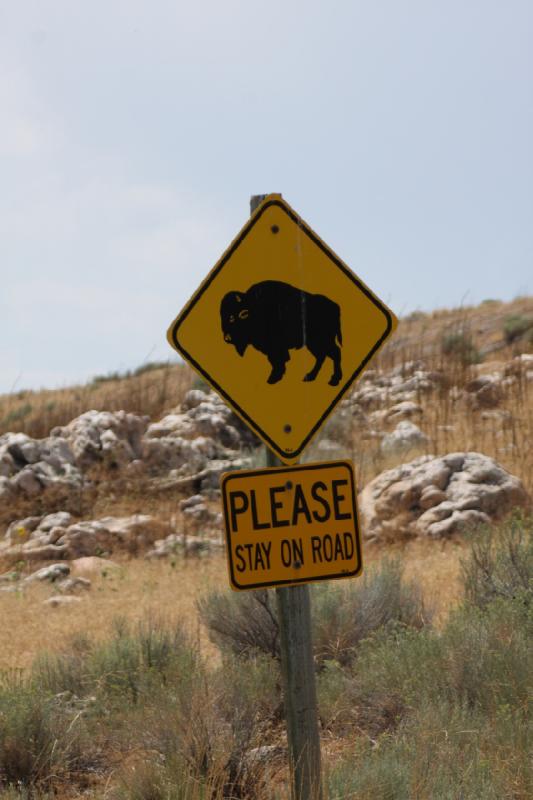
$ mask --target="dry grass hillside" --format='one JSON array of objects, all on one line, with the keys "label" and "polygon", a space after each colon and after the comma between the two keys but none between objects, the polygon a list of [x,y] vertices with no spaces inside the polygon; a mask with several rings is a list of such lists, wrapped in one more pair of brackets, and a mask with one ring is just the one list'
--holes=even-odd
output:
[{"label": "dry grass hillside", "polygon": [[530,352],[533,344],[532,322],[533,298],[526,296],[507,303],[496,300],[487,299],[478,306],[438,310],[428,313],[416,311],[403,318],[395,336],[383,353],[382,363],[387,366],[411,359],[431,360],[435,366],[451,355],[457,356],[456,360],[464,364],[495,360],[507,360],[513,355],[523,352]]},{"label": "dry grass hillside", "polygon": [[46,437],[52,428],[66,424],[72,419],[90,409],[111,411],[124,410],[147,415],[154,419],[162,415],[166,409],[177,404],[194,379],[189,368],[183,365],[160,363],[148,363],[129,373],[112,373],[95,377],[85,385],[52,390],[45,389],[38,391],[24,390],[0,396],[0,434],[9,431],[20,431],[36,438]]},{"label": "dry grass hillside", "polygon": [[[194,492],[181,469],[162,475],[100,461],[87,468],[81,488],[69,493],[18,494],[0,503],[0,536],[14,521],[51,512],[69,512],[74,523],[145,514],[176,536],[176,548],[164,559],[144,559],[146,545],[99,552],[90,563],[73,568],[70,578],[85,577],[91,586],[63,594],[73,601],[50,605],[58,584],[23,580],[52,558],[36,563],[19,551],[0,558],[0,792],[9,799],[57,796],[134,800],[281,799],[288,796],[278,654],[263,643],[276,638],[252,593],[230,594],[224,553],[217,546],[196,557],[187,542],[220,536],[217,490],[205,492],[205,516],[195,520],[181,512],[179,503]],[[314,589],[316,659],[327,798],[437,800],[448,797],[526,800],[533,788],[527,757],[528,628],[531,624],[532,527],[527,507],[519,517],[503,520],[480,540],[459,534],[440,539],[391,537],[364,544],[365,577]],[[533,366],[520,356],[533,353],[533,298],[523,297],[510,303],[488,300],[477,307],[414,313],[401,320],[397,333],[372,364],[373,378],[355,385],[368,387],[331,417],[305,457],[311,460],[351,457],[360,490],[380,473],[421,455],[473,451],[492,457],[533,495]],[[184,364],[148,364],[130,374],[99,376],[85,386],[0,395],[0,433],[20,432],[39,440],[90,409],[148,416],[153,423],[178,410],[187,390],[203,384]],[[415,385],[411,406],[424,437],[407,453],[383,448],[383,434],[393,431],[391,374]],[[423,380],[413,382],[417,369],[434,381],[429,392]],[[259,465],[264,452],[248,449],[245,456]],[[383,406],[375,399],[380,391],[388,398]],[[485,385],[479,376],[498,376]]]},{"label": "dry grass hillside", "polygon": [[[377,374],[403,369],[410,374],[415,363],[440,375],[437,391],[429,395],[417,388],[416,397],[423,414],[419,423],[426,438],[408,457],[423,453],[442,454],[469,449],[495,458],[504,468],[518,477],[533,496],[533,387],[522,369],[515,372],[516,380],[502,387],[496,403],[484,409],[460,396],[477,376],[500,370],[501,375],[514,370],[513,364],[521,353],[533,352],[533,298],[523,297],[510,303],[488,300],[476,307],[413,313],[401,320],[396,334],[370,366]],[[17,430],[35,438],[46,437],[54,426],[64,425],[87,410],[124,411],[147,416],[154,422],[178,407],[188,388],[204,384],[185,364],[155,364],[147,364],[131,373],[100,376],[83,386],[54,390],[30,391],[0,396],[0,433]],[[151,514],[171,526],[176,524],[177,505],[183,494],[142,477],[110,472],[97,464],[89,472],[90,485],[84,493],[73,493],[66,504],[51,492],[44,497],[24,497],[0,507],[0,529],[6,530],[11,520],[66,508],[80,519],[97,519],[106,515]],[[307,460],[323,460],[329,457],[350,457],[354,462],[359,490],[382,471],[402,462],[402,454],[384,454],[379,438],[368,431],[368,419],[360,420],[356,414],[347,417],[335,412],[305,455]],[[434,563],[434,544],[394,542],[389,546],[407,548],[414,547],[414,561],[423,563],[413,567],[433,589],[433,570],[442,575],[443,592],[435,593],[442,598],[450,598],[447,572],[434,565],[427,575],[424,566],[423,548]],[[462,545],[459,540],[438,545],[442,553],[449,547],[453,555],[449,573],[457,574],[457,554]],[[337,448],[327,452],[320,448],[325,438]],[[217,501],[209,503],[212,509],[220,509]],[[450,560],[447,552],[442,562]],[[253,457],[260,462],[260,453]]]},{"label": "dry grass hillside", "polygon": [[[533,298],[523,297],[509,303],[489,299],[479,306],[437,311],[431,313],[415,312],[402,319],[395,335],[371,366],[387,368],[413,360],[422,360],[433,368],[443,366],[454,374],[466,377],[474,364],[493,360],[504,361],[521,352],[530,352],[533,348]],[[120,409],[149,416],[154,420],[179,403],[185,391],[197,380],[187,366],[149,362],[131,373],[112,373],[95,377],[85,385],[54,390],[22,391],[0,396],[0,434],[7,431],[20,431],[35,437],[45,437],[53,427],[66,424],[73,418],[90,409],[114,411]]]}]

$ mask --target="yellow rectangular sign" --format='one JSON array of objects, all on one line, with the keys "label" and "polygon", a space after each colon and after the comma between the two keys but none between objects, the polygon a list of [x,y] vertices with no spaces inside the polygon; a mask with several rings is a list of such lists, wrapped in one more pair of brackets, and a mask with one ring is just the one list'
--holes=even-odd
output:
[{"label": "yellow rectangular sign", "polygon": [[230,583],[233,589],[242,590],[297,584],[329,579],[353,577],[361,572],[362,562],[353,468],[350,462],[339,461],[250,471],[227,472],[222,479],[222,490]]}]

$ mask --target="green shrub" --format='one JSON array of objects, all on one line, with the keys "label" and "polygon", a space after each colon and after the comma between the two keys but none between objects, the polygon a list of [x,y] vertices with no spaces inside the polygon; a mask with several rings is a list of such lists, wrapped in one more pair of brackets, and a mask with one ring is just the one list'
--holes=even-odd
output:
[{"label": "green shrub", "polygon": [[[384,560],[381,566],[357,581],[343,582],[326,582],[311,587],[313,614],[313,638],[317,664],[334,659],[345,665],[353,660],[359,642],[375,630],[392,621],[419,628],[429,620],[429,615],[422,602],[420,591],[403,583],[400,562]],[[211,638],[217,645],[238,655],[261,651],[279,660],[280,648],[276,601],[273,591],[262,590],[248,593],[213,592],[202,599],[199,604],[200,615],[207,627]]]},{"label": "green shrub", "polygon": [[14,409],[8,413],[5,417],[2,422],[2,428],[7,429],[14,423],[19,422],[24,419],[31,414],[33,408],[30,403],[24,403],[24,404]]},{"label": "green shrub", "polygon": [[414,310],[403,317],[406,322],[414,322],[419,321],[425,319],[428,315],[424,312],[420,310]]},{"label": "green shrub", "polygon": [[[244,659],[228,655],[210,675],[198,674],[188,693],[186,702],[166,687],[145,697],[128,712],[121,729],[123,749],[152,753],[151,766],[141,764],[134,772],[126,770],[121,780],[123,797],[160,797],[171,786],[175,787],[169,797],[257,797],[259,786],[264,777],[253,763],[246,761],[249,749],[262,744],[280,701],[278,669],[269,658],[262,656]],[[194,794],[195,786],[199,794]]]},{"label": "green shrub", "polygon": [[221,666],[208,671],[180,628],[167,627],[160,621],[150,619],[134,627],[120,621],[107,641],[96,643],[79,637],[65,654],[40,658],[33,667],[34,692],[67,696],[69,702],[79,703],[84,697],[85,719],[104,753],[111,748],[116,752],[137,752],[142,755],[133,768],[129,763],[120,773],[113,796],[120,798],[177,798],[254,797],[263,777],[244,758],[248,749],[262,744],[264,732],[274,719],[278,719],[280,703],[279,670],[270,658],[259,655],[245,660],[226,654]]},{"label": "green shrub", "polygon": [[162,369],[168,369],[172,367],[177,366],[180,362],[172,362],[167,360],[161,361],[147,362],[132,370],[126,370],[122,372],[118,371],[114,371],[104,374],[97,375],[93,377],[90,384],[93,388],[104,383],[123,380],[142,375],[154,371]]},{"label": "green shrub", "polygon": [[483,527],[476,535],[472,537],[469,556],[463,561],[462,567],[465,596],[469,602],[482,608],[496,598],[512,598],[519,595],[525,603],[531,603],[533,592],[533,517],[516,514],[497,526]]},{"label": "green shrub", "polygon": [[67,780],[73,774],[83,770],[97,757],[86,733],[83,716],[78,709],[66,707],[60,703],[60,699],[36,691],[32,685],[23,680],[3,682],[0,686],[0,787],[15,787],[30,791],[36,787],[44,789],[54,782]]},{"label": "green shrub", "polygon": [[511,720],[499,717],[489,724],[483,715],[466,707],[441,703],[419,708],[405,720],[393,736],[382,737],[379,742],[367,740],[366,744],[335,768],[327,778],[327,798],[355,797],[359,800],[414,800],[447,800],[453,798],[464,800],[499,800],[503,798],[527,798],[529,779],[527,772],[528,752],[524,727],[510,725]]},{"label": "green shrub", "polygon": [[508,345],[516,341],[533,330],[533,316],[526,316],[518,314],[510,315],[505,318],[503,326],[504,338]]},{"label": "green shrub", "polygon": [[217,698],[217,708],[222,718],[231,724],[234,732],[245,732],[245,738],[250,739],[257,726],[267,725],[281,716],[281,676],[278,662],[269,655],[257,653],[251,657],[245,658],[226,653],[223,657],[222,665],[216,670],[212,677],[213,690]]},{"label": "green shrub", "polygon": [[115,371],[104,374],[99,374],[94,376],[91,381],[90,386],[95,387],[104,383],[122,380],[122,379],[130,377],[131,373],[129,371],[123,372]]},{"label": "green shrub", "polygon": [[279,660],[280,654],[279,631],[277,616],[275,593],[266,589],[252,592],[237,593],[226,591],[215,591],[204,596],[198,603],[199,614],[207,628],[212,641],[224,650],[228,650],[236,655],[251,654],[261,651]]},{"label": "green shrub", "polygon": [[127,695],[131,702],[136,702],[141,694],[145,694],[162,683],[174,683],[178,681],[181,687],[190,683],[193,674],[198,668],[197,658],[180,626],[168,630],[160,620],[149,619],[142,622],[133,630],[123,621],[116,624],[114,637],[102,646],[96,648],[87,663],[89,679],[108,695],[115,695],[120,703],[122,695]]},{"label": "green shrub", "polygon": [[138,376],[150,372],[162,369],[168,369],[172,367],[177,366],[179,362],[172,362],[167,360],[165,361],[157,361],[149,362],[145,363],[134,369],[131,373],[132,376]]},{"label": "green shrub", "polygon": [[[418,631],[393,624],[361,642],[357,662],[346,671],[338,665],[328,665],[319,679],[319,698],[325,700],[332,727],[350,724],[358,733],[359,752],[331,774],[329,781],[329,797],[384,797],[399,798],[478,798],[527,797],[531,779],[528,756],[528,699],[531,692],[530,644],[533,628],[533,611],[517,599],[492,601],[482,609],[467,605],[453,614],[441,633],[428,628]],[[342,688],[332,698],[332,690]]]},{"label": "green shrub", "polygon": [[328,660],[335,660],[343,666],[354,661],[359,643],[375,631],[393,622],[418,629],[429,622],[430,614],[424,605],[421,594],[418,588],[403,581],[401,564],[396,560],[384,559],[379,566],[358,580],[344,583],[325,582],[313,587],[313,638],[316,657],[319,663]]},{"label": "green shrub", "polygon": [[366,735],[375,735],[393,726],[393,720],[402,716],[404,708],[399,705],[395,696],[383,698],[383,705],[376,696],[370,706],[370,718],[365,721],[365,708],[357,682],[353,678],[351,670],[344,668],[336,661],[325,661],[317,676],[317,692],[319,715],[322,728],[340,735],[349,735],[355,727],[365,731]]},{"label": "green shrub", "polygon": [[68,691],[79,697],[95,695],[107,703],[114,699],[119,704],[124,702],[135,703],[159,686],[178,684],[181,692],[186,694],[194,675],[200,671],[199,659],[180,626],[167,629],[161,620],[151,618],[143,621],[133,628],[120,619],[116,622],[112,636],[106,641],[98,643],[79,638],[72,643],[69,652],[56,656],[41,656],[34,666],[33,673],[36,686],[53,693]]},{"label": "green shrub", "polygon": [[[320,713],[323,729],[350,737],[353,746],[349,757],[337,762],[325,779],[327,798],[380,798],[433,800],[524,799],[532,795],[528,756],[528,699],[531,693],[530,644],[533,631],[533,605],[530,601],[532,519],[515,518],[471,541],[471,554],[463,564],[466,600],[439,631],[432,628],[417,589],[404,582],[399,562],[387,560],[357,581],[326,582],[312,587],[315,647]],[[274,797],[272,766],[251,760],[252,748],[278,741],[282,714],[275,592],[212,593],[199,606],[212,638],[222,647],[221,659],[208,668],[181,629],[151,618],[136,626],[118,622],[109,639],[99,643],[79,636],[64,654],[39,658],[28,681],[15,676],[0,685],[0,787],[11,800],[59,791],[64,781],[73,792],[82,790],[84,772],[97,768],[112,776],[104,793],[112,800],[212,800]]]},{"label": "green shrub", "polygon": [[441,342],[441,350],[444,355],[456,359],[461,365],[466,366],[482,362],[482,357],[480,353],[473,343],[472,336],[467,332],[459,331],[457,332],[451,332],[443,336]]},{"label": "green shrub", "polygon": [[200,390],[208,394],[211,390],[211,387],[204,378],[199,375],[195,375],[192,386],[193,389]]},{"label": "green shrub", "polygon": [[428,630],[420,632],[395,626],[378,634],[362,643],[356,667],[361,696],[375,696],[390,694],[400,697],[406,706],[416,706],[425,698],[432,701],[442,700],[490,709],[504,702],[523,709],[527,695],[528,655],[528,636],[531,632],[533,612],[518,600],[502,601],[492,602],[485,611],[467,606],[454,613],[441,634]]},{"label": "green shrub", "polygon": [[168,759],[165,763],[156,761],[152,758],[139,759],[134,765],[127,766],[119,773],[118,784],[110,793],[111,800],[203,800],[212,797],[208,787],[202,787],[191,775],[185,763],[180,759]]},{"label": "green shrub", "polygon": [[36,691],[58,694],[64,692],[69,692],[73,695],[81,697],[90,692],[91,688],[88,678],[85,658],[89,657],[94,645],[85,636],[76,636],[71,639],[67,651],[58,655],[51,655],[45,652],[39,655],[35,660],[32,671],[32,678]]}]

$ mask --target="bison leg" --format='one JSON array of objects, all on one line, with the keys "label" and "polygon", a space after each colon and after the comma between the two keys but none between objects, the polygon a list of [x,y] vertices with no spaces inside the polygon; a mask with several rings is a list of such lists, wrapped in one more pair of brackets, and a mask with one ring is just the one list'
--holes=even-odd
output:
[{"label": "bison leg", "polygon": [[310,372],[305,375],[304,380],[307,382],[315,380],[320,370],[325,359],[325,354],[319,354],[313,353],[316,360],[315,364]]},{"label": "bison leg", "polygon": [[341,359],[341,352],[339,347],[335,343],[328,353],[328,355],[332,358],[334,366],[334,371],[332,376],[329,381],[329,385],[334,386],[338,385],[342,378]]},{"label": "bison leg", "polygon": [[288,351],[281,353],[267,355],[272,368],[270,375],[266,381],[270,384],[274,384],[280,381],[285,373],[285,365],[289,358],[290,357]]}]

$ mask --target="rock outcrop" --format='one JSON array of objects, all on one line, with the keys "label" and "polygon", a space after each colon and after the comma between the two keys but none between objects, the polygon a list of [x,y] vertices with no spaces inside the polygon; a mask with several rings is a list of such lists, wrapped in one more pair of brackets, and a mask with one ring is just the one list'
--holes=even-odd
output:
[{"label": "rock outcrop", "polygon": [[[65,511],[22,518],[11,523],[0,547],[0,554],[17,555],[26,562],[55,561],[120,552],[149,552],[155,556],[170,554],[181,548],[184,552],[216,548],[216,533],[222,528],[220,515],[208,501],[218,499],[222,472],[250,467],[257,438],[214,392],[192,389],[186,393],[181,404],[157,421],[133,413],[88,411],[62,427],[54,428],[46,439],[34,439],[20,432],[0,435],[0,504],[3,520],[46,509],[68,509],[82,514],[103,485],[110,499],[130,490],[137,497],[144,492],[157,496],[183,498],[171,527],[145,514],[126,518],[108,517],[78,521]],[[440,426],[428,412],[428,400],[434,392],[444,396],[450,410],[465,409],[473,425],[492,434],[496,452],[513,452],[501,433],[509,430],[515,419],[509,402],[509,386],[525,391],[533,375],[533,355],[524,354],[507,363],[494,361],[471,367],[469,382],[451,386],[444,372],[428,370],[421,361],[404,363],[390,370],[367,370],[330,418],[304,457],[307,461],[351,457],[359,442],[370,440],[370,456],[387,457],[393,464],[442,445],[438,431],[453,432],[451,412]],[[424,456],[380,475],[361,493],[366,534],[371,538],[405,535],[446,536],[470,524],[495,519],[512,506],[526,503],[522,485],[491,459],[478,453],[456,453],[441,457]]]},{"label": "rock outcrop", "polygon": [[[15,557],[20,560],[29,561],[64,559],[76,559],[81,557],[123,552],[130,554],[142,553],[156,541],[164,538],[172,532],[170,525],[149,515],[139,514],[128,517],[106,517],[96,520],[71,522],[70,514],[61,512],[40,517],[32,517],[13,522],[8,529],[4,542],[0,543],[0,556]],[[62,521],[62,525],[52,523]]]},{"label": "rock outcrop", "polygon": [[41,440],[35,440],[22,433],[7,433],[0,436],[0,501],[9,501],[20,495],[30,498],[40,494],[51,486],[63,491],[65,495],[81,485],[82,477],[69,444],[63,439],[52,436]]},{"label": "rock outcrop", "polygon": [[67,443],[79,468],[83,470],[100,463],[107,467],[118,468],[140,457],[142,448],[142,438],[149,424],[149,417],[140,416],[123,411],[111,412],[90,410],[71,421],[67,426],[54,428],[50,436]]},{"label": "rock outcrop", "polygon": [[408,420],[401,420],[391,433],[385,434],[381,442],[381,446],[382,452],[386,455],[405,455],[414,450],[422,448],[427,444],[428,439],[418,426]]},{"label": "rock outcrop", "polygon": [[180,409],[164,417],[159,421],[148,426],[143,442],[142,459],[152,471],[173,471],[174,476],[197,473],[206,467],[207,462],[215,460],[231,460],[239,456],[241,450],[258,444],[258,440],[246,430],[244,425],[216,394],[193,389],[186,393]]},{"label": "rock outcrop", "polygon": [[12,501],[18,497],[31,498],[41,494],[51,487],[64,492],[57,497],[66,496],[75,489],[79,490],[90,485],[95,466],[115,474],[124,474],[130,477],[141,476],[172,478],[199,475],[215,463],[230,464],[241,461],[242,450],[259,444],[256,438],[215,393],[191,389],[186,395],[180,408],[151,425],[148,417],[124,412],[88,411],[71,421],[68,425],[54,428],[48,438],[37,440],[21,433],[8,433],[0,436],[0,501]]},{"label": "rock outcrop", "polygon": [[375,540],[417,536],[444,537],[473,526],[499,519],[513,508],[528,504],[528,496],[520,480],[506,471],[491,458],[475,452],[454,453],[440,457],[426,455],[380,474],[364,488],[360,495],[360,506],[363,536],[368,539]]}]

